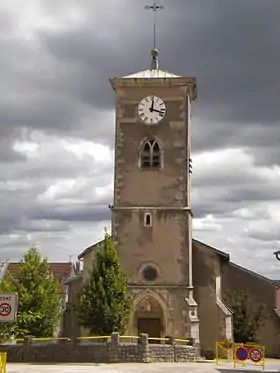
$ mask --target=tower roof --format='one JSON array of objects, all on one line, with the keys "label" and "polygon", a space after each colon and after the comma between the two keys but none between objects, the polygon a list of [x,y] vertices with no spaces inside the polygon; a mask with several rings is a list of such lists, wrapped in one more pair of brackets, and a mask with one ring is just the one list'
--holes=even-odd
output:
[{"label": "tower roof", "polygon": [[145,70],[131,74],[131,75],[125,76],[122,78],[172,78],[181,77],[163,70],[157,69],[147,69]]},{"label": "tower roof", "polygon": [[119,88],[128,87],[157,87],[162,86],[168,87],[172,86],[183,87],[188,87],[188,90],[191,102],[195,101],[197,96],[196,87],[196,78],[192,77],[179,76],[169,72],[158,69],[147,69],[133,74],[121,77],[116,77],[109,79],[110,83],[112,87],[116,92]]}]

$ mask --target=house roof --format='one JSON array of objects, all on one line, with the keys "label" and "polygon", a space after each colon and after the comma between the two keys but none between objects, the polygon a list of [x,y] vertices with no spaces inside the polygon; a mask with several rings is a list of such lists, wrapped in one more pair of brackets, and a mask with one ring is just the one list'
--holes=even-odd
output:
[{"label": "house roof", "polygon": [[230,260],[230,256],[229,254],[215,248],[209,245],[197,240],[193,239],[192,242],[194,247],[197,246],[201,246],[205,248],[210,250],[220,256],[229,261]]},{"label": "house roof", "polygon": [[[52,263],[49,263],[51,271],[56,278],[60,280],[63,278],[65,278],[69,277],[72,272],[73,266],[74,265],[70,262],[56,262]],[[19,264],[21,263],[15,262],[10,262],[9,264],[8,262],[7,272],[5,273],[9,272],[12,276],[12,277],[16,279],[18,274],[19,268]]]},{"label": "house roof", "polygon": [[78,260],[80,260],[88,253],[89,253],[95,249],[98,245],[102,244],[104,240],[101,240],[96,243],[83,250],[78,256]]},{"label": "house roof", "polygon": [[230,266],[231,266],[238,269],[243,272],[245,272],[254,276],[258,278],[269,282],[276,286],[275,280],[269,279],[271,278],[266,277],[248,269],[241,266],[232,262],[230,262]]}]

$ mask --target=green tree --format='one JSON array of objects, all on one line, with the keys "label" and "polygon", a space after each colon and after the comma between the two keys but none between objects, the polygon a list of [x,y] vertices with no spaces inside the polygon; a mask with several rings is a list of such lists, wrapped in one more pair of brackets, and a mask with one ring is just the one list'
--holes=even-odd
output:
[{"label": "green tree", "polygon": [[105,238],[96,250],[92,267],[89,278],[84,284],[78,294],[78,300],[76,308],[77,317],[80,325],[88,329],[91,335],[107,335],[116,330],[122,333],[126,330],[130,308],[130,300],[127,293],[128,283],[128,277],[122,274],[120,263],[117,256],[115,244],[111,243],[110,236],[105,231]]},{"label": "green tree", "polygon": [[32,246],[24,256],[24,260],[19,263],[19,270],[16,280],[9,273],[0,285],[0,290],[2,293],[7,292],[13,292],[18,293],[18,309],[16,322],[1,325],[1,331],[2,339],[6,339],[7,335],[14,334],[17,338],[27,334],[37,337],[48,337],[52,336],[60,320],[61,308],[61,290],[57,279],[55,279],[46,258],[42,259],[38,250]]},{"label": "green tree", "polygon": [[247,291],[243,290],[236,291],[227,294],[225,298],[225,302],[233,314],[233,323],[234,339],[235,343],[239,343],[258,342],[258,332],[262,324],[265,319],[264,309],[263,305],[256,306],[252,301]]}]

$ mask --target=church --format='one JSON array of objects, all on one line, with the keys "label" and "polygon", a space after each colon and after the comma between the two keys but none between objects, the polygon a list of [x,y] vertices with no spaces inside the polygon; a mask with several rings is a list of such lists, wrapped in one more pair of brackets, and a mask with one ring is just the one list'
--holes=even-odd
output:
[{"label": "church", "polygon": [[[192,225],[193,215],[191,201],[191,107],[197,96],[196,78],[176,75],[159,69],[158,58],[158,50],[154,48],[152,52],[152,68],[126,76],[109,79],[115,94],[115,153],[114,202],[110,207],[112,215],[112,237],[116,245],[123,272],[130,277],[129,290],[133,300],[133,307],[127,332],[128,335],[137,335],[144,332],[153,337],[173,336],[179,338],[192,338],[195,344],[203,350],[214,349],[215,342],[226,338],[233,340],[233,314],[223,302],[225,292],[247,289],[255,305],[265,305],[266,321],[259,331],[260,343],[266,346],[267,355],[276,356],[280,354],[280,311],[276,305],[276,289],[273,281],[243,268],[231,262],[229,255],[193,238]],[[69,281],[69,300],[74,299],[76,291],[87,278],[98,243],[82,251],[78,258],[83,261],[83,271],[81,275]],[[79,335],[86,332],[79,329],[72,317],[71,321],[65,322],[67,332]]]}]

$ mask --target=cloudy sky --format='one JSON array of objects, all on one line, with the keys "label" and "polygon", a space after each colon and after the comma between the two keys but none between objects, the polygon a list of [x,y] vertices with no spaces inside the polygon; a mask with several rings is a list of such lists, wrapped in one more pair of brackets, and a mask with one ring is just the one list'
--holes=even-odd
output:
[{"label": "cloudy sky", "polygon": [[[0,228],[0,259],[18,260],[30,245],[35,245],[51,260],[68,260],[102,237],[104,226],[109,227],[110,214],[107,206],[112,202],[113,178],[114,96],[108,81],[109,77],[126,75],[149,67],[152,38],[152,12],[144,11],[145,1],[111,0],[1,0],[0,5]],[[158,16],[158,42],[161,68],[180,75],[196,76],[198,81],[198,99],[193,110],[193,149],[192,203],[194,215],[194,237],[231,254],[232,261],[274,278],[279,277],[280,265],[272,254],[280,245],[280,50],[279,46],[280,22],[280,0],[163,0],[164,10]]]}]

